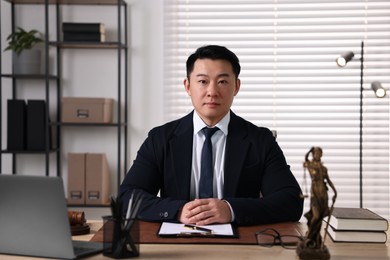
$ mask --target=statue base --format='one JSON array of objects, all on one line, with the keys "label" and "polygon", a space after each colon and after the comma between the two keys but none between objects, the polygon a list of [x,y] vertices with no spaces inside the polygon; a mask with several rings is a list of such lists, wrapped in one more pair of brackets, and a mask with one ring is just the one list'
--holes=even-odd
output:
[{"label": "statue base", "polygon": [[330,254],[328,249],[325,245],[321,248],[313,248],[305,247],[303,243],[301,243],[297,248],[296,253],[297,251],[297,254],[301,260],[326,260],[330,259]]}]

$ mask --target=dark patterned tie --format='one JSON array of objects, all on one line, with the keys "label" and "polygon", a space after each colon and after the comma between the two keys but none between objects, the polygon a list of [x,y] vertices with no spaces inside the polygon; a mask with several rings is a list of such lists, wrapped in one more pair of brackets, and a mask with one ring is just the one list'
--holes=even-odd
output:
[{"label": "dark patterned tie", "polygon": [[206,127],[202,129],[202,130],[206,138],[205,139],[204,144],[202,149],[201,160],[201,173],[199,185],[199,198],[212,198],[213,196],[213,158],[211,138],[214,133],[220,129],[216,127],[214,128],[210,128]]}]

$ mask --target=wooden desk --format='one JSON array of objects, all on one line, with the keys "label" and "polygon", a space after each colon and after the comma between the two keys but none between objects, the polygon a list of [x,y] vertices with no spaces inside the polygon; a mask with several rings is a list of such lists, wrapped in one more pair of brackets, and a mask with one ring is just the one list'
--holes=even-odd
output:
[{"label": "wooden desk", "polygon": [[[295,250],[288,250],[279,246],[275,246],[271,248],[266,248],[255,245],[207,244],[140,244],[140,256],[133,259],[184,259],[188,260],[211,259],[232,259],[236,260],[241,259],[298,259]],[[386,259],[390,259],[389,241],[385,244],[351,243],[333,243],[327,236],[326,244],[330,252],[332,260],[349,260]],[[101,227],[101,222],[91,222],[91,234],[83,236],[75,236],[74,239],[79,240],[90,240]],[[38,258],[29,258],[17,256],[0,255],[0,260],[17,259],[40,259]],[[111,259],[100,254],[86,258],[90,260]]]}]

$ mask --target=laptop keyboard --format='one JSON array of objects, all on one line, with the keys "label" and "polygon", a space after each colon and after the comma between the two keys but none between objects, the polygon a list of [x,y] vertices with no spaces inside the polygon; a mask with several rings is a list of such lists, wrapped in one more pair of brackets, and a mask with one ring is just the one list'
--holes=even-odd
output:
[{"label": "laptop keyboard", "polygon": [[101,252],[103,248],[102,243],[97,243],[82,241],[71,241],[73,242],[73,246],[74,252],[76,256],[79,256],[92,253],[96,253]]},{"label": "laptop keyboard", "polygon": [[74,248],[75,255],[78,255],[86,253],[91,251],[96,250],[96,248],[88,247],[76,246],[72,247]]}]

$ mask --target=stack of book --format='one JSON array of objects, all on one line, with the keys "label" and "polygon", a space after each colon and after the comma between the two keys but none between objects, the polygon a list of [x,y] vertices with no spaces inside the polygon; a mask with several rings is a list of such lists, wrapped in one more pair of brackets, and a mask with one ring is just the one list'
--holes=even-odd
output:
[{"label": "stack of book", "polygon": [[62,22],[63,37],[63,41],[66,42],[105,42],[105,25],[102,23],[84,23],[66,22]]},{"label": "stack of book", "polygon": [[385,243],[387,239],[386,232],[388,228],[388,220],[368,209],[364,208],[334,208],[332,214],[329,219],[329,225],[327,232],[334,242],[357,242],[380,243]]}]

